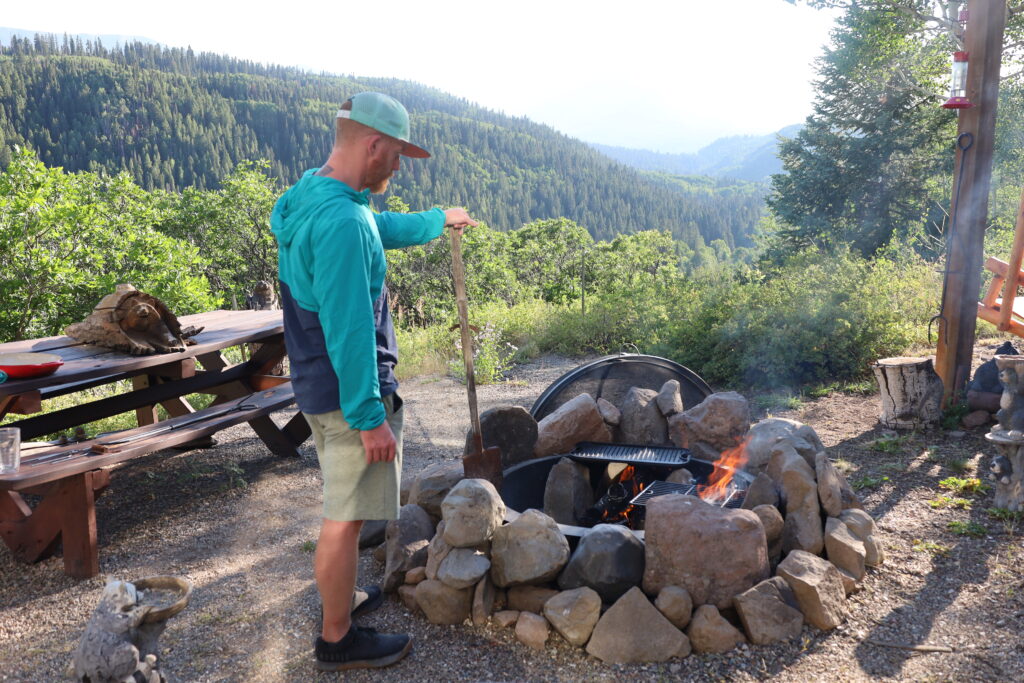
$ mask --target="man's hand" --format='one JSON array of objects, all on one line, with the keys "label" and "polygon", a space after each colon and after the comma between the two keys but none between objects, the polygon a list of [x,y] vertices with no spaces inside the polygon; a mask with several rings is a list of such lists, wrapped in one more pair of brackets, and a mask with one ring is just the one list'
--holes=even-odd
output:
[{"label": "man's hand", "polygon": [[359,432],[366,455],[366,461],[368,465],[379,462],[390,462],[394,460],[396,453],[396,440],[386,419],[376,428]]},{"label": "man's hand", "polygon": [[471,218],[466,210],[460,207],[445,209],[445,226],[453,228],[460,231],[466,227],[474,227],[478,225],[477,221]]}]

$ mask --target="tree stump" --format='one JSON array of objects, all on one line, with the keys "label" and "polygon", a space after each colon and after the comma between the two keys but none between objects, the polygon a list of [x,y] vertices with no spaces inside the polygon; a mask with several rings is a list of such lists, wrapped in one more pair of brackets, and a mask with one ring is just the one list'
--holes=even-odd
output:
[{"label": "tree stump", "polygon": [[895,357],[878,360],[872,368],[880,389],[882,411],[879,421],[886,427],[898,429],[913,429],[935,425],[940,420],[943,384],[936,372],[931,358]]}]

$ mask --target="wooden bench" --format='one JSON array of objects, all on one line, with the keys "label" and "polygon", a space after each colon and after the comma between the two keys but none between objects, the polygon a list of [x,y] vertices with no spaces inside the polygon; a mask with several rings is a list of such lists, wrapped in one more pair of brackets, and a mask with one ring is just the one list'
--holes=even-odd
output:
[{"label": "wooden bench", "polygon": [[[133,383],[130,391],[10,423],[23,431],[22,465],[17,473],[0,475],[0,535],[17,559],[31,563],[52,555],[62,541],[66,574],[84,579],[99,573],[95,499],[110,483],[110,467],[164,449],[188,444],[245,421],[274,454],[297,457],[297,448],[310,434],[309,426],[299,413],[280,429],[269,415],[295,403],[290,378],[266,374],[285,356],[280,312],[226,312],[205,313],[201,319],[211,326],[197,337],[197,345],[180,354],[139,358],[78,344],[66,338],[42,339],[48,352],[58,352],[66,362],[63,375],[0,384],[0,413],[36,413],[42,401],[127,379]],[[128,411],[135,411],[139,427],[66,444],[29,441],[44,435]],[[231,365],[220,352],[227,347],[256,341],[262,346],[248,361]],[[197,393],[213,394],[215,400],[206,408],[196,411],[185,397]],[[32,509],[22,494],[42,496],[38,504]],[[158,422],[157,406],[163,406],[171,418]]]},{"label": "wooden bench", "polygon": [[1016,219],[1014,238],[1008,262],[992,257],[988,257],[983,267],[994,274],[989,287],[978,306],[978,317],[995,325],[1000,330],[1024,337],[1024,302],[1017,301],[1017,290],[1024,282],[1024,272],[1021,268],[1024,257],[1024,191],[1022,195]]}]

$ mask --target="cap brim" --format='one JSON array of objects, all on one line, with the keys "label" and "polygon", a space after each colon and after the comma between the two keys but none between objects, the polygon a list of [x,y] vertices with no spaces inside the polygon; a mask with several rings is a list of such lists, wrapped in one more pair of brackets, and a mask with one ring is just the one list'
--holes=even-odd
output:
[{"label": "cap brim", "polygon": [[413,144],[403,141],[403,146],[400,153],[401,155],[413,158],[428,158],[432,155],[425,150]]}]

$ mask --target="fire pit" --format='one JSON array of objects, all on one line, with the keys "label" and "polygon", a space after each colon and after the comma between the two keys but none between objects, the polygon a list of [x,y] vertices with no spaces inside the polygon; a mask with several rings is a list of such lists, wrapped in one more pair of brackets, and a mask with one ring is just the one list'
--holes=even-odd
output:
[{"label": "fire pit", "polygon": [[[501,495],[512,517],[528,509],[544,510],[545,487],[552,469],[564,456],[586,464],[590,470],[591,480],[598,482],[599,491],[595,491],[595,507],[611,511],[614,516],[588,520],[591,524],[569,525],[559,523],[559,527],[566,536],[580,537],[586,533],[587,527],[599,523],[624,523],[642,537],[643,508],[652,497],[673,493],[697,496],[726,507],[739,507],[753,478],[750,474],[730,466],[694,458],[683,449],[658,449],[667,451],[676,450],[686,453],[685,461],[679,466],[633,462],[621,456],[616,459],[599,460],[590,456],[579,456],[575,453],[548,457],[524,462],[505,470]],[[625,465],[620,474],[600,490],[602,477],[606,474],[608,466],[618,463]],[[686,470],[692,477],[692,483],[680,484],[665,481],[671,474],[681,469]],[[709,495],[715,482],[723,479],[722,475],[732,473],[732,480],[724,488],[725,496]],[[591,449],[595,444],[580,444],[585,449]],[[598,444],[602,446],[622,447],[618,444]],[[628,524],[624,522],[623,517],[629,518]],[[608,494],[613,489],[611,500]]]}]

